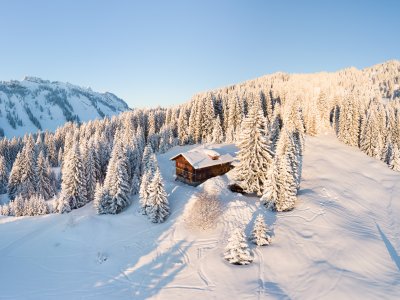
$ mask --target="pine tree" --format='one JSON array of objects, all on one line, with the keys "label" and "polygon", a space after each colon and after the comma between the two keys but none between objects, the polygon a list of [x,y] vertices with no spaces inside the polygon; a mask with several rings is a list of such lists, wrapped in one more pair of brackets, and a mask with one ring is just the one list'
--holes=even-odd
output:
[{"label": "pine tree", "polygon": [[63,154],[63,150],[61,147],[58,152],[57,159],[58,157],[58,166],[62,168],[63,156],[64,152]]},{"label": "pine tree", "polygon": [[232,264],[239,265],[245,265],[249,264],[253,261],[253,257],[251,256],[249,247],[246,241],[246,238],[244,233],[241,229],[237,228],[232,233],[232,234],[228,240],[228,243],[225,249],[224,256],[225,260]]},{"label": "pine tree", "polygon": [[360,119],[359,106],[357,101],[353,94],[350,94],[344,101],[341,106],[340,110],[339,121],[339,129],[338,138],[343,142],[349,145],[354,146],[358,146],[359,136],[359,125]]},{"label": "pine tree", "polygon": [[256,108],[253,108],[248,117],[244,119],[238,144],[239,151],[238,154],[239,163],[236,169],[236,174],[237,178],[245,192],[252,193],[254,192],[258,195],[262,195],[266,181],[266,176],[268,169],[268,167],[272,160],[272,157],[267,140],[265,136],[265,119],[261,111]]},{"label": "pine tree", "polygon": [[67,154],[65,160],[63,164],[62,177],[62,196],[66,198],[64,198],[65,202],[69,204],[70,209],[74,209],[79,208],[83,206],[87,203],[87,192],[85,175],[84,168],[78,144],[74,144]]},{"label": "pine tree", "polygon": [[268,229],[265,223],[265,222],[264,218],[262,214],[259,214],[256,219],[253,228],[251,237],[251,241],[255,244],[259,246],[263,246],[268,245],[271,243],[271,238],[269,234],[268,233]]},{"label": "pine tree", "polygon": [[294,208],[296,200],[297,189],[295,179],[293,175],[293,171],[291,167],[289,159],[287,156],[284,156],[279,159],[279,176],[280,194],[275,204],[274,209],[279,212],[284,211],[288,211]]},{"label": "pine tree", "polygon": [[109,214],[118,214],[129,205],[129,196],[130,190],[128,170],[128,160],[125,154],[123,144],[117,141],[114,145],[113,150],[110,161],[108,166],[107,173],[104,184],[104,189],[108,191],[110,197],[110,201],[107,201],[105,211]]},{"label": "pine tree", "polygon": [[360,149],[369,156],[374,157],[378,156],[380,152],[380,147],[379,142],[380,138],[376,138],[379,133],[380,135],[375,113],[375,109],[373,106],[370,110],[366,120],[363,127],[362,132],[360,144]]},{"label": "pine tree", "polygon": [[56,211],[61,214],[67,213],[71,212],[71,207],[69,202],[70,202],[68,197],[61,192],[60,196],[56,203]]},{"label": "pine tree", "polygon": [[178,123],[178,135],[179,143],[180,145],[184,145],[188,143],[190,139],[189,138],[189,132],[188,115],[186,110],[185,107],[182,107],[179,112]]},{"label": "pine tree", "polygon": [[218,144],[223,142],[224,138],[223,131],[221,125],[220,118],[218,115],[217,118],[214,119],[214,127],[212,133],[212,143],[216,143]]},{"label": "pine tree", "polygon": [[296,148],[293,143],[291,136],[286,130],[283,130],[277,146],[277,152],[274,161],[271,166],[268,173],[266,186],[265,187],[264,194],[261,200],[268,209],[279,211],[287,211],[293,209],[295,204],[297,191],[300,183],[301,162],[301,158],[298,153],[296,155]]},{"label": "pine tree", "polygon": [[49,208],[44,198],[40,195],[33,195],[30,199],[25,201],[25,215],[31,216],[44,215],[49,213]]},{"label": "pine tree", "polygon": [[43,151],[40,151],[37,162],[37,188],[36,193],[41,196],[45,200],[47,200],[54,196],[55,192],[54,187],[50,179],[51,174],[49,172],[48,174],[50,167],[48,161],[45,159]]},{"label": "pine tree", "polygon": [[400,151],[398,146],[396,145],[398,144],[394,144],[391,155],[389,166],[392,170],[400,172]]},{"label": "pine tree", "polygon": [[96,170],[95,154],[94,149],[92,146],[88,146],[88,147],[85,151],[83,156],[83,160],[85,169],[86,187],[87,193],[86,195],[88,203],[94,199],[95,190],[96,186],[96,175],[98,172],[98,170]]},{"label": "pine tree", "polygon": [[145,209],[150,220],[154,223],[160,223],[164,222],[169,215],[169,205],[166,193],[160,171],[157,167],[153,180],[149,186],[148,204],[150,205]]},{"label": "pine tree", "polygon": [[275,157],[275,158],[270,166],[268,170],[267,177],[267,181],[265,187],[264,194],[261,198],[261,201],[267,209],[271,209],[272,211],[275,207],[275,204],[278,200],[280,196],[280,187],[281,189],[279,182],[279,164],[278,157]]},{"label": "pine tree", "polygon": [[149,186],[151,182],[151,176],[150,172],[145,171],[141,179],[139,194],[141,211],[142,214],[147,214],[147,209],[149,205]]},{"label": "pine tree", "polygon": [[26,143],[21,152],[19,152],[11,170],[9,179],[8,188],[8,192],[10,199],[14,199],[19,193],[24,198],[28,198],[36,192],[37,181],[36,164],[34,151],[34,145],[32,136],[29,136]]},{"label": "pine tree", "polygon": [[8,173],[7,168],[6,161],[3,155],[0,155],[0,194],[6,193],[7,191],[8,177]]},{"label": "pine tree", "polygon": [[280,114],[277,112],[278,110],[277,108],[273,117],[271,127],[270,125],[270,130],[268,134],[268,138],[269,142],[268,142],[270,149],[271,153],[274,155],[277,143],[279,139],[280,133],[281,128],[280,127],[282,122]]},{"label": "pine tree", "polygon": [[26,213],[26,200],[21,195],[17,195],[14,200],[11,201],[9,205],[10,207],[11,215],[15,216],[16,217],[24,216]]},{"label": "pine tree", "polygon": [[17,156],[12,167],[9,178],[7,189],[8,194],[10,199],[12,200],[18,195],[21,193],[21,189],[22,185],[21,186],[22,170],[22,164],[23,156],[22,152],[18,152]]},{"label": "pine tree", "polygon": [[144,150],[141,163],[141,175],[143,175],[144,174],[150,159],[151,155],[153,154],[153,150],[150,144],[147,144],[144,149]]},{"label": "pine tree", "polygon": [[20,182],[21,187],[20,188],[21,194],[23,198],[28,198],[35,194],[37,185],[36,161],[35,151],[35,147],[32,136],[29,137],[22,151],[21,177]]},{"label": "pine tree", "polygon": [[100,183],[96,183],[96,188],[94,200],[94,207],[96,211],[97,214],[107,214],[108,212],[108,206],[112,199],[111,198],[109,194],[109,191],[103,187]]},{"label": "pine tree", "polygon": [[131,184],[131,192],[134,196],[135,195],[139,193],[140,185],[139,172],[138,168],[137,167],[134,171],[134,172]]}]

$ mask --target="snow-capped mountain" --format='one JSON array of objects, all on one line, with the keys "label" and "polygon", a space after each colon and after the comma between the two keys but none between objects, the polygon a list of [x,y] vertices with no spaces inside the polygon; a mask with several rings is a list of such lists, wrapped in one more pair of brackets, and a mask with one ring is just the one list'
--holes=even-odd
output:
[{"label": "snow-capped mountain", "polygon": [[53,131],[59,126],[68,121],[86,121],[94,119],[118,114],[129,109],[128,105],[121,99],[111,93],[100,93],[92,91],[90,88],[84,88],[68,83],[44,80],[34,77],[26,77],[21,81],[14,80],[5,82],[0,82],[0,136],[3,135],[10,137],[23,135],[27,132],[35,132],[39,129]]}]

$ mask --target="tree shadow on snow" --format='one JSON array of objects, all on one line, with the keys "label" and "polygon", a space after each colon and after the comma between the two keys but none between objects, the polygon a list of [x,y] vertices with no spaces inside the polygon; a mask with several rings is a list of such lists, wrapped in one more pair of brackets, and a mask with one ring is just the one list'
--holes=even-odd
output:
[{"label": "tree shadow on snow", "polygon": [[383,241],[391,258],[394,262],[400,272],[400,258],[396,250],[393,246],[392,244],[383,232],[378,224],[376,224],[376,226]]},{"label": "tree shadow on snow", "polygon": [[129,271],[130,267],[124,272],[126,277],[130,279],[132,278],[131,283],[131,289],[133,292],[133,296],[138,298],[145,299],[156,295],[165,287],[174,280],[175,276],[181,272],[186,267],[188,262],[186,254],[187,250],[191,247],[191,243],[184,245],[184,241],[179,241],[170,248],[160,253],[148,263],[144,264],[138,268],[133,267],[134,271]]}]

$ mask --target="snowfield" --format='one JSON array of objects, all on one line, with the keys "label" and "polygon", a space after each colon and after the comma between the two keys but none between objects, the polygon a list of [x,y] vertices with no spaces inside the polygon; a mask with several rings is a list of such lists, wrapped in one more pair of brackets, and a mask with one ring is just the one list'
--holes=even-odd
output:
[{"label": "snowfield", "polygon": [[[152,224],[140,213],[137,196],[129,208],[119,215],[96,215],[92,204],[67,214],[36,217],[0,217],[0,299],[258,299],[399,299],[400,293],[400,174],[392,171],[380,161],[370,158],[358,150],[340,143],[335,136],[329,134],[316,137],[307,137],[300,194],[295,208],[292,212],[276,213],[266,211],[256,198],[231,193],[227,188],[230,174],[212,179],[196,188],[174,181],[174,164],[169,158],[194,146],[177,147],[157,157],[169,196],[171,215],[164,224]],[[234,266],[223,260],[223,253],[229,235],[236,226],[244,226],[247,236],[258,213],[263,213],[272,233],[272,246],[252,248],[254,262],[248,266]],[[187,212],[193,202],[193,194],[202,189],[218,194],[224,209],[216,229],[205,232],[195,232],[184,226]],[[225,145],[224,149],[232,150],[233,146]]]}]

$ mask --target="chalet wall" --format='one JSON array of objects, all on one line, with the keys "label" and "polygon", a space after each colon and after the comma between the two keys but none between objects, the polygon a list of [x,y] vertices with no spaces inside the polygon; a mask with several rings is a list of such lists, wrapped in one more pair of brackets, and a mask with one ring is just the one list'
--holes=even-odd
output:
[{"label": "chalet wall", "polygon": [[176,165],[176,173],[177,179],[191,185],[197,185],[212,177],[218,176],[224,174],[233,168],[230,163],[221,164],[208,167],[200,169],[196,169],[181,155],[175,159]]}]

